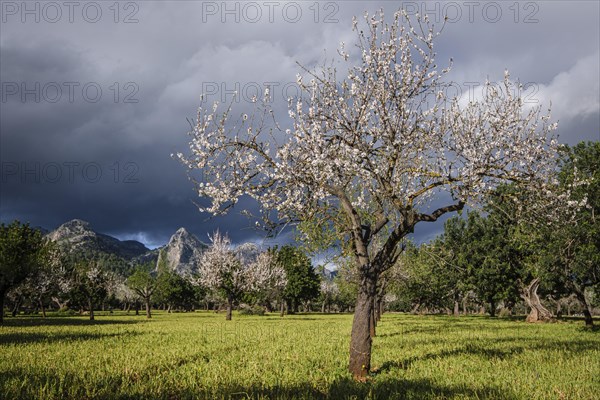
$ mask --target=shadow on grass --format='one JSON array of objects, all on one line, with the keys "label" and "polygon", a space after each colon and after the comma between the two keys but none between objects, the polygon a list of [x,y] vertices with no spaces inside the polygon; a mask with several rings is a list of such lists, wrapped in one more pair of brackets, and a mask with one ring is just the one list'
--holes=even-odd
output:
[{"label": "shadow on grass", "polygon": [[[221,385],[209,388],[194,389],[167,385],[158,390],[135,384],[154,377],[146,375],[147,371],[140,374],[109,376],[90,381],[72,374],[59,375],[48,372],[31,372],[31,370],[11,369],[0,373],[0,390],[10,398],[37,398],[40,394],[39,388],[44,387],[46,397],[66,399],[88,398],[87,394],[93,393],[95,399],[214,399],[361,399],[365,398],[376,399],[432,399],[467,398],[490,399],[517,399],[502,389],[490,386],[481,388],[475,388],[463,385],[443,385],[426,378],[407,380],[385,376],[373,378],[366,383],[358,383],[348,377],[339,377],[327,387],[321,390],[306,382],[295,385],[277,385],[265,387],[259,384],[249,385]],[[25,379],[28,385],[19,385]]]},{"label": "shadow on grass", "polygon": [[[503,360],[522,353],[525,351],[554,350],[565,350],[573,354],[582,353],[598,349],[598,342],[590,340],[546,341],[533,338],[523,339],[518,337],[494,339],[493,343],[482,343],[478,345],[470,343],[460,348],[421,355],[412,357],[402,360],[394,360],[385,362],[372,373],[376,376],[395,369],[407,369],[417,362],[440,358],[450,357],[462,355],[469,355],[481,357],[490,360]],[[499,342],[514,342],[515,345],[508,350],[502,350],[492,347]],[[525,340],[529,343],[525,346],[516,344]]]},{"label": "shadow on grass", "polygon": [[19,317],[15,318],[5,318],[3,324],[0,326],[11,327],[49,326],[86,326],[109,325],[125,325],[143,323],[148,321],[145,317],[141,317],[134,319],[121,319],[113,317],[101,317],[92,321],[88,318],[78,317],[60,317],[38,318]]},{"label": "shadow on grass", "polygon": [[523,352],[525,350],[521,347],[516,347],[507,351],[491,348],[484,348],[468,344],[466,346],[452,350],[446,350],[439,352],[426,354],[412,357],[398,361],[387,361],[382,364],[381,367],[374,371],[374,375],[378,375],[395,369],[407,369],[417,362],[440,358],[451,357],[461,355],[471,355],[483,357],[489,359],[494,359],[503,360],[507,358]]},{"label": "shadow on grass", "polygon": [[321,391],[307,383],[291,387],[285,386],[277,386],[269,388],[262,388],[258,386],[244,387],[222,387],[211,393],[184,393],[181,398],[208,398],[251,399],[265,398],[276,399],[362,399],[366,398],[379,399],[424,399],[459,398],[470,397],[482,399],[516,399],[499,388],[489,387],[478,389],[466,387],[439,385],[428,379],[405,380],[387,377],[379,380],[374,379],[366,383],[359,383],[349,378],[340,378],[333,382],[325,391]]},{"label": "shadow on grass", "polygon": [[115,339],[120,337],[135,336],[141,334],[137,332],[111,333],[106,334],[96,333],[37,333],[39,332],[32,333],[28,332],[26,333],[20,333],[0,334],[0,345],[16,344],[45,343],[47,344],[64,341],[81,341],[96,340],[110,338]]}]

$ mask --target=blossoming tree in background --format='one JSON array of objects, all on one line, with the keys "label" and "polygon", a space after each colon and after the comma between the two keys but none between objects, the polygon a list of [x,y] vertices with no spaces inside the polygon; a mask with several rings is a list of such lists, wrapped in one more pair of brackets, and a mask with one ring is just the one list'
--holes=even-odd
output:
[{"label": "blossoming tree in background", "polygon": [[254,262],[249,265],[248,269],[249,279],[251,283],[251,290],[263,297],[268,301],[273,300],[277,300],[280,305],[280,315],[283,316],[284,308],[283,293],[288,281],[284,267],[278,261],[276,255],[273,251],[265,251],[258,254]]},{"label": "blossoming tree in background", "polygon": [[[409,18],[405,13],[396,12],[391,23],[385,23],[383,12],[365,16],[366,28],[362,31],[354,19],[358,47],[352,51],[341,45],[339,62],[351,64],[346,75],[340,76],[336,67],[326,65],[316,70],[303,69],[304,76],[297,76],[302,95],[290,101],[291,128],[284,131],[265,102],[253,116],[232,118],[232,109],[219,110],[219,104],[199,109],[196,124],[191,132],[190,155],[176,155],[190,170],[201,169],[205,179],[197,184],[198,195],[211,199],[211,205],[200,210],[216,214],[224,213],[243,196],[250,196],[260,204],[265,220],[280,223],[297,223],[308,241],[320,240],[323,247],[336,242],[352,257],[360,281],[351,335],[349,369],[356,379],[363,380],[371,369],[372,315],[379,276],[394,264],[402,249],[401,242],[420,222],[434,222],[444,214],[460,210],[467,204],[477,204],[500,184],[510,181],[525,187],[544,187],[553,168],[556,143],[550,136],[555,125],[537,108],[526,111],[507,72],[501,85],[487,84],[482,99],[464,104],[445,95],[447,69],[440,70],[435,60],[434,39],[439,33],[425,17]],[[228,268],[236,262],[229,256],[216,254]],[[234,267],[229,276],[237,280]]]},{"label": "blossoming tree in background", "polygon": [[217,231],[210,237],[211,243],[210,248],[204,252],[199,265],[199,279],[201,284],[210,289],[221,292],[227,301],[227,309],[226,320],[231,320],[233,304],[247,288],[248,284],[242,263],[231,248],[231,243],[228,237]]},{"label": "blossoming tree in background", "polygon": [[264,292],[268,291],[281,292],[287,283],[286,275],[284,269],[276,263],[274,255],[269,252],[260,252],[256,245],[249,243],[241,245],[233,249],[229,237],[217,231],[210,237],[211,246],[202,256],[199,267],[199,283],[212,290],[219,292],[227,300],[227,309],[226,320],[231,320],[234,301],[238,301],[245,292]]}]

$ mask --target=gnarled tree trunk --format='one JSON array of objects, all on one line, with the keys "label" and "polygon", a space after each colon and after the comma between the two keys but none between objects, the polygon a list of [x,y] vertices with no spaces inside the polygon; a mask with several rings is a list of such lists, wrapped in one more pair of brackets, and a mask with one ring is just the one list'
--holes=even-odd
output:
[{"label": "gnarled tree trunk", "polygon": [[22,300],[22,299],[20,296],[15,302],[11,313],[12,317],[16,317],[18,315]]},{"label": "gnarled tree trunk", "polygon": [[540,282],[540,278],[534,278],[531,282],[527,287],[522,287],[521,296],[525,301],[531,310],[529,314],[526,319],[527,322],[549,321],[553,319],[552,313],[543,306],[540,301],[537,291],[539,287]]},{"label": "gnarled tree trunk", "polygon": [[375,273],[363,271],[356,304],[352,328],[350,350],[349,370],[355,379],[360,380],[364,380],[370,370],[372,339],[373,307],[376,290],[377,277]]},{"label": "gnarled tree trunk", "polygon": [[70,300],[61,301],[60,299],[56,297],[52,297],[52,301],[56,303],[59,309],[59,310],[66,309]]},{"label": "gnarled tree trunk", "polygon": [[577,300],[582,304],[585,321],[585,326],[593,326],[592,308],[585,297],[585,289],[580,289],[578,288],[574,290]]},{"label": "gnarled tree trunk", "polygon": [[411,310],[411,314],[417,314],[418,311],[421,305],[421,303],[419,302],[416,304],[415,304]]}]

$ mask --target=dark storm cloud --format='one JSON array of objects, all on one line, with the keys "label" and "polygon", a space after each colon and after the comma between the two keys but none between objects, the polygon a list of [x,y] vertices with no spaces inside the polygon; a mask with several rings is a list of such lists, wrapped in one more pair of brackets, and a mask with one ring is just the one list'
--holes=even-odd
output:
[{"label": "dark storm cloud", "polygon": [[[455,64],[449,76],[465,94],[478,83],[500,79],[506,67],[516,81],[533,84],[530,94],[543,105],[553,102],[553,113],[560,121],[561,141],[574,143],[581,139],[600,140],[598,85],[599,20],[597,2],[392,2],[322,1],[315,8],[315,2],[120,2],[117,15],[112,2],[79,2],[71,16],[61,1],[62,13],[59,19],[44,2],[28,2],[30,14],[22,12],[22,2],[2,1],[0,31],[0,79],[2,83],[0,118],[2,175],[0,199],[1,221],[17,218],[51,229],[71,218],[88,219],[94,229],[124,238],[134,238],[153,246],[164,243],[177,228],[184,225],[206,242],[206,233],[218,228],[229,233],[234,242],[262,241],[262,236],[251,228],[252,222],[239,215],[241,209],[257,207],[250,200],[243,200],[230,216],[209,219],[198,212],[193,200],[199,202],[182,166],[169,157],[171,153],[186,150],[188,119],[194,117],[202,91],[211,93],[210,100],[230,101],[233,89],[245,95],[235,104],[236,112],[250,112],[249,98],[257,86],[262,90],[271,82],[276,111],[285,116],[285,99],[298,71],[296,60],[310,67],[333,57],[341,40],[352,50],[351,16],[384,7],[388,15],[401,5],[411,12],[425,12],[441,25],[445,11],[450,18],[438,43],[439,65],[445,65],[451,56]],[[430,238],[440,231],[442,223],[420,225],[415,233],[418,241]],[[278,242],[291,239],[288,232]]]}]

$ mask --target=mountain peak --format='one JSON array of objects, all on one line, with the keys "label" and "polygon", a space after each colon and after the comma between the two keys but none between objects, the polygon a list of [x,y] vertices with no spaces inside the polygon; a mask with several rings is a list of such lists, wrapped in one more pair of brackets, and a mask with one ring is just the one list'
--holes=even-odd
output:
[{"label": "mountain peak", "polygon": [[63,228],[68,228],[72,229],[77,228],[81,229],[90,230],[90,223],[86,221],[79,219],[73,219],[69,221],[62,224],[58,229]]},{"label": "mountain peak", "polygon": [[181,227],[175,232],[174,236],[186,236],[190,235],[190,234],[185,227]]},{"label": "mountain peak", "polygon": [[57,228],[53,231],[49,233],[50,238],[55,241],[59,241],[64,239],[82,235],[87,236],[95,236],[95,231],[94,233],[90,227],[89,222],[78,219],[74,219],[64,223]]},{"label": "mountain peak", "polygon": [[55,230],[51,232],[47,235],[51,240],[69,247],[74,251],[81,250],[88,250],[99,251],[112,254],[128,259],[139,256],[149,251],[143,244],[136,241],[121,241],[111,236],[96,232],[92,230],[89,222],[78,219],[74,219],[61,225]]},{"label": "mountain peak", "polygon": [[188,275],[196,272],[198,263],[203,252],[206,247],[197,237],[182,227],[172,235],[167,245],[160,250],[159,263],[164,262],[173,270],[182,275]]}]

